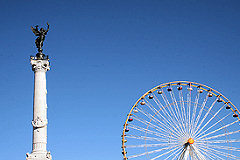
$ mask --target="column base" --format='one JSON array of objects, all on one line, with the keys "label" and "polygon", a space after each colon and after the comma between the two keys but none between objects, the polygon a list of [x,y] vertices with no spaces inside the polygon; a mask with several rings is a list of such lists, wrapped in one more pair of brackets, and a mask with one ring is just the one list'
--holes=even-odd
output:
[{"label": "column base", "polygon": [[27,153],[26,156],[27,156],[26,160],[52,160],[52,156],[51,156],[50,152],[32,152],[31,154]]}]

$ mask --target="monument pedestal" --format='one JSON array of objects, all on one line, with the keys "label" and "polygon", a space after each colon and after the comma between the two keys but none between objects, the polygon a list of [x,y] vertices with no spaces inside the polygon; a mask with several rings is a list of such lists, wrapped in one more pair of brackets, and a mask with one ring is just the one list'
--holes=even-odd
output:
[{"label": "monument pedestal", "polygon": [[26,160],[52,160],[52,156],[51,156],[50,152],[33,152],[30,154],[28,153],[26,154],[27,156]]}]

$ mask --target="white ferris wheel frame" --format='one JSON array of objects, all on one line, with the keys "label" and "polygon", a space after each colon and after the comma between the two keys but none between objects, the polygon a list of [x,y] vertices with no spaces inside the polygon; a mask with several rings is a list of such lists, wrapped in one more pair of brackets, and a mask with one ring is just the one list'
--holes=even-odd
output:
[{"label": "white ferris wheel frame", "polygon": [[[190,100],[179,102],[176,101],[174,95],[170,95],[174,103],[165,103],[170,105],[175,105],[178,103],[185,103],[188,107],[191,107],[191,94],[192,88],[197,88],[197,91],[202,93],[203,91],[208,93],[208,98],[213,96],[217,98],[214,103],[207,109],[206,113],[201,120],[201,115],[190,115],[190,108],[189,108],[189,112],[183,109],[176,112],[176,113],[180,113],[183,115],[173,115],[174,111],[168,114],[176,116],[176,118],[181,118],[182,116],[184,123],[188,118],[191,122],[191,118],[196,118],[197,124],[192,123],[192,126],[199,124],[203,126],[201,129],[196,126],[196,132],[190,134],[194,135],[198,135],[201,140],[206,141],[217,137],[211,136],[210,138],[206,136],[206,134],[210,135],[222,129],[226,129],[227,127],[240,122],[240,117],[237,115],[240,115],[239,111],[230,100],[229,100],[222,94],[214,89],[202,84],[194,82],[186,81],[176,81],[172,82],[165,83],[155,87],[147,92],[142,96],[137,101],[133,106],[130,111],[124,124],[123,132],[122,137],[122,152],[124,160],[141,156],[146,155],[157,152],[163,151],[164,149],[168,149],[167,154],[166,152],[150,160],[154,160],[164,155],[171,153],[171,157],[175,153],[180,152],[179,157],[175,156],[173,157],[182,160],[197,159],[204,160],[217,158],[219,159],[223,159],[217,155],[215,158],[213,154],[206,155],[207,151],[203,148],[199,148],[203,151],[200,152],[198,147],[195,146],[195,144],[191,144],[187,141],[181,150],[171,147],[166,147],[161,149],[140,154],[127,157],[126,145],[127,141],[127,132],[128,128],[131,122],[129,121],[133,115],[138,105],[152,105],[148,101],[146,97],[152,96],[151,99],[155,97],[154,92],[159,90],[160,91],[166,88],[188,86],[188,90],[190,94]],[[221,109],[223,109],[223,107],[227,107],[232,112],[230,113],[238,120],[231,123],[221,127],[220,129],[207,133],[203,129],[213,118],[217,116],[217,111],[207,123],[203,121],[210,113],[211,109],[217,101],[221,102],[224,104]],[[147,128],[144,129],[138,126],[130,126],[136,128],[133,129],[142,130],[149,132],[148,127],[154,127],[151,121],[159,121],[155,117],[159,111],[163,111],[166,106],[162,106],[160,110],[154,110],[155,115],[151,115],[151,120],[147,122],[141,122],[143,123],[147,123]],[[209,150],[210,153],[214,152],[218,152],[219,155],[224,154],[219,151],[211,148]],[[229,135],[233,134],[240,133],[240,130],[238,130],[227,133]],[[240,152],[240,148],[233,147],[232,149]],[[240,158],[233,155],[229,157],[233,159]],[[134,137],[139,139],[143,138],[148,139],[145,134],[145,137]],[[183,134],[183,126],[180,125],[181,130]],[[226,136],[226,134],[221,134],[216,136]],[[183,119],[184,114],[189,114]],[[147,148],[147,144],[143,144],[143,146]],[[159,145],[165,145],[163,144],[155,144],[156,146]],[[221,118],[219,122],[223,120],[225,118]],[[157,134],[152,131],[151,130],[152,134]],[[202,112],[204,107],[199,111]],[[196,105],[193,110],[197,108]],[[141,112],[145,115],[147,113]],[[174,122],[173,118],[171,122]],[[233,142],[234,140],[228,140]],[[160,121],[157,123],[161,123]]]}]

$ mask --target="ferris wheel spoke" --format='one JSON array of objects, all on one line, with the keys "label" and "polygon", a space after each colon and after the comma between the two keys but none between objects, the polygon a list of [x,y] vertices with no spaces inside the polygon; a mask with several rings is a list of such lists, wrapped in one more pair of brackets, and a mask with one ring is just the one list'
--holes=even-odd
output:
[{"label": "ferris wheel spoke", "polygon": [[198,134],[200,135],[197,135],[197,138],[201,136],[202,135],[215,126],[221,122],[229,116],[232,114],[230,113],[228,114],[221,119],[219,120],[211,126],[202,132]]},{"label": "ferris wheel spoke", "polygon": [[195,145],[190,145],[190,147],[197,157],[202,160],[206,160],[205,156],[203,155],[202,154],[199,150]]},{"label": "ferris wheel spoke", "polygon": [[201,108],[195,122],[194,121],[194,125],[193,130],[195,130],[199,121],[200,118],[204,109],[208,99],[208,95],[207,94],[201,106]]},{"label": "ferris wheel spoke", "polygon": [[[175,113],[174,112],[172,108],[172,106],[169,102],[164,91],[161,91],[164,93],[162,94],[161,95],[167,107],[165,108],[168,108],[170,115],[169,114],[169,119],[173,120],[171,121],[176,125],[174,126],[178,126],[181,124],[177,123],[178,120]],[[183,135],[183,133],[180,129],[179,132],[181,132]],[[172,92],[171,90],[170,92]]]},{"label": "ferris wheel spoke", "polygon": [[211,144],[215,144],[228,143],[236,143],[240,142],[240,140],[234,139],[230,139],[232,140],[217,140],[207,141],[195,142],[198,144],[207,144],[205,143]]},{"label": "ferris wheel spoke", "polygon": [[185,148],[180,147],[180,149],[179,147],[180,151],[176,153],[175,154],[175,155],[172,159],[172,160],[177,159],[179,159],[176,157],[180,157],[181,154],[184,149]]},{"label": "ferris wheel spoke", "polygon": [[[168,131],[170,127],[168,126],[167,126],[161,122],[149,113],[145,113],[145,112],[139,109],[139,111],[151,120],[155,122],[158,126],[154,127],[155,129],[156,127],[160,129],[161,131],[166,132],[166,128]],[[142,123],[148,126],[149,125],[150,125],[150,121],[147,121],[135,115],[134,116],[136,119],[137,120]],[[152,124],[151,124],[152,126],[156,126]],[[142,119],[143,121],[140,120]],[[160,128],[161,127],[163,128]]]},{"label": "ferris wheel spoke", "polygon": [[138,148],[153,147],[157,147],[166,146],[175,145],[178,143],[162,143],[160,144],[149,144],[135,145],[126,145],[126,148]]},{"label": "ferris wheel spoke", "polygon": [[154,116],[146,111],[143,111],[143,110],[139,108],[138,111],[139,111],[145,116],[156,123],[161,127],[163,127],[163,131],[165,128],[170,128],[169,124],[163,123]]},{"label": "ferris wheel spoke", "polygon": [[152,151],[148,151],[140,154],[132,155],[127,158],[131,159],[129,158],[134,158],[142,156],[149,154],[151,154],[163,151],[171,149],[175,147],[176,146],[170,146],[172,147],[167,147],[159,149],[154,150]]},{"label": "ferris wheel spoke", "polygon": [[[178,149],[179,147],[176,147],[174,148],[172,147],[172,148],[168,148],[172,150],[170,150],[166,152],[159,155],[153,158],[150,159],[153,160],[157,159],[163,156],[163,155],[165,155],[174,151],[174,150]],[[173,149],[172,148],[173,148]]]},{"label": "ferris wheel spoke", "polygon": [[148,137],[140,135],[126,135],[126,138],[129,138],[142,140],[147,141],[147,140],[150,141],[164,142],[168,143],[170,142],[166,139],[152,137]]},{"label": "ferris wheel spoke", "polygon": [[172,159],[176,158],[177,154],[178,156],[177,152],[178,152],[183,148],[179,147],[178,148],[177,150],[176,150],[167,157],[166,156],[165,160],[173,156],[174,155],[175,155]]},{"label": "ferris wheel spoke", "polygon": [[213,152],[205,148],[201,147],[199,147],[203,152],[205,156],[210,157],[214,157],[212,158],[216,160],[216,158],[221,160],[225,160],[224,159],[220,157],[216,154],[214,153],[216,152]]},{"label": "ferris wheel spoke", "polygon": [[182,92],[182,90],[180,90],[179,93],[180,104],[181,108],[180,106],[181,110],[181,112],[183,119],[183,124],[185,132],[186,135],[187,132],[186,121],[187,117],[186,119],[186,113],[184,105],[184,100]]},{"label": "ferris wheel spoke", "polygon": [[[216,158],[217,157],[212,157],[208,152],[206,149],[201,149],[201,151],[200,151],[203,155],[204,156],[207,158],[212,159]],[[200,158],[199,160],[201,160]]]},{"label": "ferris wheel spoke", "polygon": [[228,127],[240,121],[238,120],[236,121],[235,121],[226,125],[219,128],[207,134],[203,135],[204,136],[197,138],[200,139],[201,141],[201,139],[210,135],[217,132],[218,131],[219,131]]},{"label": "ferris wheel spoke", "polygon": [[153,93],[152,93],[154,97],[153,99],[155,103],[156,103],[160,110],[161,110],[165,107],[164,106],[160,101],[158,98],[158,96],[157,96]]},{"label": "ferris wheel spoke", "polygon": [[207,148],[207,149],[210,153],[211,151],[216,154],[229,158],[235,159],[238,160],[240,159],[240,157],[238,157],[234,155],[228,153],[213,149],[214,148]]},{"label": "ferris wheel spoke", "polygon": [[[162,114],[153,107],[154,109],[155,110],[151,109],[151,103],[149,106],[147,103],[148,106],[152,111],[156,116],[157,114],[157,117],[161,118],[159,119],[164,119],[164,122],[167,122],[170,129],[171,128],[172,128],[176,131],[174,132],[180,133],[178,132],[182,133],[181,132],[180,130],[176,128],[176,127],[180,126],[175,122],[173,120],[173,119],[170,118],[170,119],[165,118]],[[165,108],[167,107],[163,107],[162,110],[165,115],[166,116],[171,117],[168,112],[167,112]],[[155,116],[153,116],[151,117],[155,119]],[[147,102],[149,103],[148,100]],[[171,121],[169,120],[171,119]],[[174,124],[174,127],[173,125]]]},{"label": "ferris wheel spoke", "polygon": [[187,95],[187,115],[188,121],[186,121],[187,125],[188,125],[187,130],[188,128],[188,135],[190,135],[191,130],[190,126],[191,112],[191,94],[192,90],[191,85],[190,83],[189,86],[188,91],[189,91]]},{"label": "ferris wheel spoke", "polygon": [[[129,125],[128,127],[134,129],[136,129],[137,130],[145,133],[154,135],[160,137],[168,138],[170,137],[166,136],[166,132],[165,134],[162,134],[158,132],[150,130],[146,128],[141,127],[133,125]],[[172,139],[176,140],[175,136],[174,138],[173,136]]]},{"label": "ferris wheel spoke", "polygon": [[181,116],[181,111],[180,113],[179,107],[177,101],[175,97],[174,91],[171,91],[170,93],[172,101],[172,102],[174,105],[175,106],[174,109],[177,116],[178,117],[177,120],[179,123],[178,123],[181,129],[182,133],[184,133],[184,128],[183,124],[184,124],[183,120]]},{"label": "ferris wheel spoke", "polygon": [[[154,114],[155,115],[159,118],[165,120],[163,121],[166,122],[167,122],[168,125],[166,125],[166,123],[165,123],[165,125],[167,128],[167,126],[169,127],[168,128],[172,128],[177,132],[179,132],[179,130],[174,127],[175,126],[170,127],[174,122],[171,122],[169,118],[169,120],[160,114],[159,111],[157,111],[153,106],[154,110],[150,108],[152,107],[151,106],[147,104],[147,106],[151,109]],[[164,124],[160,121],[154,116],[149,113],[151,117],[151,120],[153,120],[153,119],[157,121],[161,124]],[[164,107],[163,110],[165,110]]]},{"label": "ferris wheel spoke", "polygon": [[[157,127],[157,131],[159,128],[159,130],[167,132],[167,131],[171,131],[177,135],[180,135],[174,131],[170,126],[161,126],[164,128],[160,128],[160,127],[155,125],[151,123],[149,122],[151,121],[147,121],[135,115],[134,114],[135,119],[140,122],[146,125],[151,127],[152,128],[156,129]],[[149,115],[151,116],[150,120],[151,118],[153,122],[154,121],[159,125],[160,121],[159,121],[154,117],[150,114]],[[159,123],[158,123],[155,121],[156,119]]]},{"label": "ferris wheel spoke", "polygon": [[134,119],[142,123],[143,124],[144,124],[156,130],[161,131],[165,131],[163,129],[158,126],[157,126],[152,123],[150,123],[150,122],[136,116],[133,116],[136,118]]},{"label": "ferris wheel spoke", "polygon": [[[171,121],[170,121],[166,118],[165,117],[165,116],[169,116],[169,115],[165,110],[164,108],[166,108],[162,106],[162,103],[160,106],[156,100],[158,98],[155,96],[154,100],[157,105],[159,106],[160,110],[156,112],[155,114],[157,114],[157,115],[161,120],[162,118],[162,120],[164,123],[165,126],[166,124],[166,127],[171,128],[173,127],[169,127],[174,123]],[[162,124],[162,122],[157,119],[156,119],[158,122]],[[162,110],[164,115],[161,114],[160,111],[161,110]],[[155,116],[150,116],[154,119],[155,119]],[[174,128],[177,133],[179,131]],[[165,123],[166,121],[168,123]]]},{"label": "ferris wheel spoke", "polygon": [[226,146],[214,145],[207,144],[206,146],[213,148],[225,150],[236,151],[238,151],[239,153],[240,149],[240,148],[238,148],[230,146]]},{"label": "ferris wheel spoke", "polygon": [[[217,160],[215,159],[216,158],[216,156],[214,156],[211,154],[202,151],[207,158],[211,159],[211,160]],[[219,158],[219,160],[221,160],[222,158]],[[217,157],[218,157],[218,156]]]},{"label": "ferris wheel spoke", "polygon": [[214,136],[202,139],[199,140],[208,140],[218,138],[225,136],[234,134],[239,133],[240,133],[240,130],[238,130],[236,131],[229,132],[227,133],[221,134]]},{"label": "ferris wheel spoke", "polygon": [[211,122],[218,114],[225,106],[225,104],[210,118],[212,119],[208,119],[210,120],[206,123],[205,124],[202,128],[201,126],[201,129],[196,132],[195,132],[194,136],[198,137],[196,136]]},{"label": "ferris wheel spoke", "polygon": [[193,110],[192,115],[190,126],[191,126],[191,131],[190,135],[192,136],[193,128],[194,121],[196,114],[198,104],[200,95],[200,94],[199,90],[195,98],[194,106]]},{"label": "ferris wheel spoke", "polygon": [[198,131],[202,124],[209,114],[213,107],[217,101],[219,99],[216,99],[211,105],[207,112],[204,116],[203,118],[196,129],[195,130],[193,134],[193,135]]},{"label": "ferris wheel spoke", "polygon": [[[148,107],[154,114],[155,115],[161,119],[163,117],[165,116],[162,116],[158,110],[154,107],[153,106],[150,102],[149,104],[149,101],[145,99],[145,100],[147,103],[146,104]],[[165,107],[163,107],[159,110],[161,110],[165,111]],[[168,121],[166,121],[170,124],[174,123],[174,121],[170,122]],[[154,117],[156,116],[151,116]]]}]

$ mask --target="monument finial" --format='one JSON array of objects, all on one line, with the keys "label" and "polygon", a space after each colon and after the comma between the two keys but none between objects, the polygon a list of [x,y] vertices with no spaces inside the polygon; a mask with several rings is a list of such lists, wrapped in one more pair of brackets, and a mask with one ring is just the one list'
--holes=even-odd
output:
[{"label": "monument finial", "polygon": [[31,27],[32,32],[36,35],[34,36],[38,36],[35,41],[36,46],[38,49],[38,53],[36,55],[37,58],[40,59],[44,59],[45,56],[46,55],[42,53],[43,49],[42,50],[44,39],[45,41],[45,35],[46,37],[48,30],[49,32],[49,25],[47,22],[47,26],[48,26],[46,30],[43,28],[42,27],[39,31],[38,26],[37,24],[34,29],[34,27]]}]

